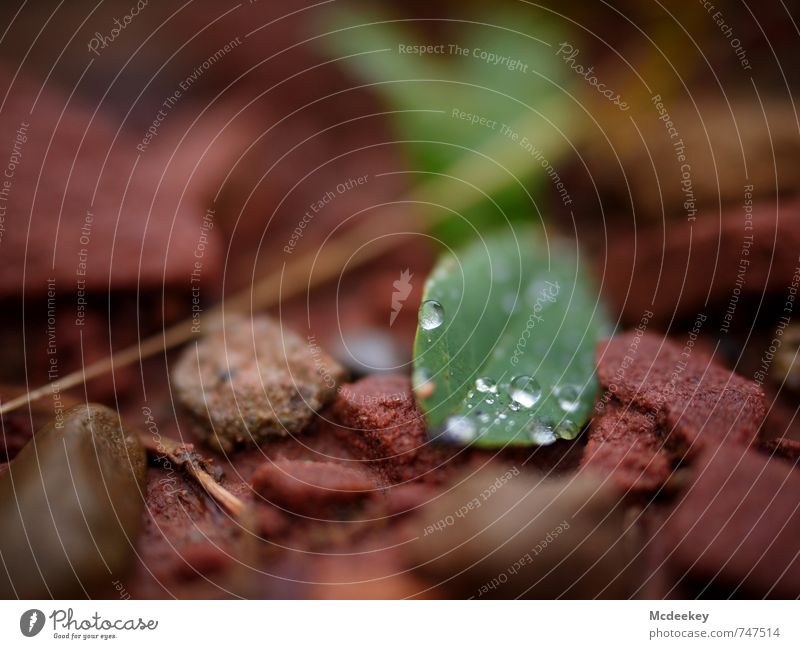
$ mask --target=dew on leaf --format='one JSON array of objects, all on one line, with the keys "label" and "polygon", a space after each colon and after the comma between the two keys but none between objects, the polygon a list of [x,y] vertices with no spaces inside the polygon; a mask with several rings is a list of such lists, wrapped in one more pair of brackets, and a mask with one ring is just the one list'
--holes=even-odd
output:
[{"label": "dew on leaf", "polygon": [[476,380],[475,385],[476,391],[483,393],[497,393],[497,386],[494,380],[488,377],[481,377]]},{"label": "dew on leaf", "polygon": [[540,400],[542,393],[541,387],[535,379],[525,375],[513,378],[509,388],[509,395],[514,403],[516,403],[525,408],[532,408]]},{"label": "dew on leaf", "polygon": [[535,420],[530,431],[530,438],[532,442],[538,445],[548,445],[554,443],[557,439],[555,432],[551,426],[544,422],[539,420]]},{"label": "dew on leaf", "polygon": [[555,388],[554,392],[561,409],[568,413],[574,413],[580,406],[580,392],[579,388],[573,385],[566,385]]},{"label": "dew on leaf", "polygon": [[419,315],[419,322],[422,329],[426,331],[431,331],[436,329],[443,324],[445,315],[443,306],[437,300],[427,300],[421,305]]},{"label": "dew on leaf", "polygon": [[569,419],[565,419],[557,424],[555,431],[558,436],[559,437],[566,440],[571,440],[576,438],[580,431],[579,426]]},{"label": "dew on leaf", "polygon": [[447,419],[445,429],[445,433],[448,439],[454,442],[461,443],[467,443],[473,440],[476,436],[476,428],[472,421],[463,416],[454,416]]}]

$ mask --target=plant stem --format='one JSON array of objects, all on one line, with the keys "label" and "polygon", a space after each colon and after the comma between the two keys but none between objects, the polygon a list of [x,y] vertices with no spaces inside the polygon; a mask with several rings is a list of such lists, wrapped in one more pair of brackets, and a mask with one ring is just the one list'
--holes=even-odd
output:
[{"label": "plant stem", "polygon": [[209,462],[195,451],[193,445],[181,443],[162,437],[157,444],[151,437],[140,436],[143,445],[149,454],[154,458],[168,459],[173,465],[183,468],[201,487],[205,492],[227,512],[236,518],[245,510],[245,503],[222,486],[209,472],[207,468]]}]

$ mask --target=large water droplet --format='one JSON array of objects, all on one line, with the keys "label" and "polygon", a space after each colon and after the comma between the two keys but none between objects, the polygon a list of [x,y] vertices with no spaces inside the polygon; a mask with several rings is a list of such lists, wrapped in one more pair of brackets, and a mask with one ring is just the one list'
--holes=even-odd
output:
[{"label": "large water droplet", "polygon": [[530,433],[530,437],[533,443],[540,445],[548,445],[554,443],[557,439],[555,432],[551,426],[544,422],[540,421],[534,421]]},{"label": "large water droplet", "polygon": [[428,331],[435,330],[443,324],[445,315],[443,306],[438,301],[432,300],[427,300],[420,306],[419,317],[420,325],[424,331]]},{"label": "large water droplet", "polygon": [[463,416],[455,416],[447,419],[445,427],[445,433],[449,441],[466,444],[472,441],[476,435],[476,428],[472,421]]},{"label": "large water droplet", "polygon": [[542,391],[540,386],[536,380],[528,376],[523,375],[512,379],[509,390],[509,395],[514,402],[525,408],[532,408],[540,399],[542,395]]},{"label": "large water droplet", "polygon": [[568,413],[574,413],[580,406],[580,392],[579,388],[573,385],[564,385],[553,390],[561,409]]},{"label": "large water droplet", "polygon": [[475,383],[475,387],[478,392],[485,393],[497,393],[497,386],[494,380],[488,377],[479,377]]}]

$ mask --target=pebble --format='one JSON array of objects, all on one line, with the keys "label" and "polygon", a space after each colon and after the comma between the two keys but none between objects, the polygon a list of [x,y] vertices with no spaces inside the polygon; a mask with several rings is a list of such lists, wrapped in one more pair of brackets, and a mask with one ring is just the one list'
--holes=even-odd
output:
[{"label": "pebble", "polygon": [[317,412],[335,396],[337,386],[344,376],[344,371],[335,361],[317,346],[307,344],[297,334],[282,328],[278,322],[265,315],[251,320],[239,317],[227,320],[224,329],[209,335],[186,349],[173,370],[173,379],[178,398],[199,425],[199,432],[211,445],[226,452],[245,444],[260,444],[272,435],[286,436],[300,433],[308,426]]},{"label": "pebble", "polygon": [[424,417],[415,404],[410,380],[406,376],[394,375],[373,375],[357,382],[343,386],[334,404],[333,412],[340,429],[340,435],[357,457],[368,460],[376,466],[388,482],[395,483],[421,478],[432,481],[444,479],[444,475],[440,470],[457,451],[433,445],[428,439]]},{"label": "pebble", "polygon": [[763,391],[754,383],[727,370],[698,351],[686,355],[682,346],[654,334],[626,333],[600,345],[597,353],[598,375],[601,387],[581,465],[611,477],[619,487],[635,494],[652,493],[665,483],[679,463],[692,460],[705,448],[728,444],[748,446],[756,440],[766,409]]},{"label": "pebble", "polygon": [[318,462],[306,460],[288,460],[282,459],[265,463],[258,468],[252,477],[252,485],[255,492],[270,503],[283,509],[288,513],[309,516],[328,516],[335,512],[335,507],[356,504],[369,497],[375,492],[376,484],[363,469],[343,465],[332,462]]}]

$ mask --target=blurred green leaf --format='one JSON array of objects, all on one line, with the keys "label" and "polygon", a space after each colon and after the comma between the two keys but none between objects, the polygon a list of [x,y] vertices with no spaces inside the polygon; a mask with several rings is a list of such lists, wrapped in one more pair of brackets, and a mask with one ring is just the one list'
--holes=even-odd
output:
[{"label": "blurred green leaf", "polygon": [[[330,55],[340,58],[358,80],[372,85],[391,111],[399,139],[404,140],[418,172],[446,173],[467,156],[478,156],[493,141],[492,160],[502,165],[506,159],[519,160],[518,143],[503,135],[502,125],[515,127],[525,115],[536,118],[534,112],[559,95],[566,67],[555,57],[552,46],[565,38],[564,28],[531,7],[492,9],[469,20],[447,21],[451,35],[432,40],[418,31],[415,21],[394,21],[377,11],[353,10],[338,5],[328,13],[324,28],[333,32],[322,41]],[[476,198],[468,209],[445,220],[435,232],[449,244],[456,245],[506,220],[530,222],[538,218],[534,204],[548,179],[535,160],[522,158],[524,165],[507,169],[510,176],[507,188],[492,195],[492,201]],[[420,55],[406,52],[408,47],[439,46],[438,52]]]}]

